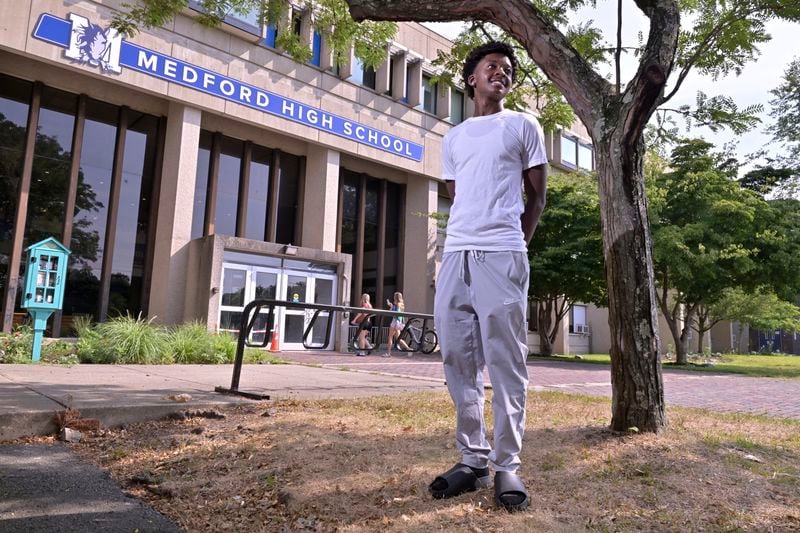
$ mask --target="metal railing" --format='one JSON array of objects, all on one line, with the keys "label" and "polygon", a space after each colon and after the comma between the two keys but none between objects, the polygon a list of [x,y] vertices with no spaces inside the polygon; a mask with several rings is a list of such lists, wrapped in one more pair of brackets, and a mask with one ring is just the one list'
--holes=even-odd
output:
[{"label": "metal railing", "polygon": [[[375,316],[380,317],[381,323],[387,318],[391,319],[399,314],[408,319],[401,332],[400,337],[411,327],[412,318],[422,320],[422,332],[434,329],[429,326],[433,319],[433,315],[428,314],[377,309],[366,309],[362,307],[341,306],[325,304],[317,304],[264,299],[256,299],[246,305],[242,312],[238,336],[236,353],[231,384],[229,388],[219,386],[215,388],[215,392],[238,395],[257,400],[269,399],[269,395],[240,391],[239,385],[244,356],[245,347],[265,348],[271,341],[270,329],[274,327],[275,308],[280,307],[287,309],[314,310],[303,333],[302,344],[307,349],[323,349],[328,345],[335,318],[338,313],[365,313],[371,318]],[[263,308],[267,308],[266,330],[262,341],[252,343],[249,338]],[[316,345],[309,337],[312,333],[320,314],[328,312],[325,324],[325,343]],[[401,350],[406,352],[415,350]]]}]

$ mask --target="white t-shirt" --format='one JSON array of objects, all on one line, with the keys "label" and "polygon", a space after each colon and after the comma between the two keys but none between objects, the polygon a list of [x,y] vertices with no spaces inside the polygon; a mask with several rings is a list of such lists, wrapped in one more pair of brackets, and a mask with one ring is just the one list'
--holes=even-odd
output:
[{"label": "white t-shirt", "polygon": [[506,110],[494,114],[470,118],[450,130],[444,137],[442,159],[442,179],[456,182],[456,196],[449,215],[444,252],[469,250],[500,251],[527,251],[520,219],[524,209],[522,190],[522,172],[528,168],[547,163],[543,131],[536,118],[529,114]]}]

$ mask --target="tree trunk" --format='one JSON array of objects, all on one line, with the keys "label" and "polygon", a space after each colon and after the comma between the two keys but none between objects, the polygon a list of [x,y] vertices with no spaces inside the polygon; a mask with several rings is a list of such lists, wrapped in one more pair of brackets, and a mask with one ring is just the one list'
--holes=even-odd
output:
[{"label": "tree trunk", "polygon": [[545,356],[551,356],[553,353],[553,344],[550,337],[550,332],[552,324],[552,304],[549,300],[545,302],[540,300],[537,309],[537,326],[540,342],[540,355]]},{"label": "tree trunk", "polygon": [[697,321],[697,330],[699,335],[698,344],[698,353],[702,354],[704,345],[704,333],[708,330],[705,329],[706,323],[706,318],[703,314],[698,314]]},{"label": "tree trunk", "polygon": [[666,425],[659,353],[651,244],[644,189],[642,136],[647,122],[663,97],[663,90],[672,68],[678,44],[680,17],[677,0],[636,0],[636,4],[650,20],[650,29],[645,46],[641,49],[637,73],[621,92],[600,76],[576,50],[537,4],[528,0],[442,0],[435,2],[424,0],[346,0],[355,19],[407,20],[426,21],[479,20],[492,22],[518,39],[538,66],[558,88],[589,130],[595,144],[609,297],[609,323],[611,331],[612,387],[612,429],[625,431],[634,426],[641,431],[657,432]]},{"label": "tree trunk", "polygon": [[643,165],[644,148],[641,139],[631,144],[623,137],[623,127],[612,129],[609,136],[595,142],[604,243],[604,251],[609,298],[609,321],[611,340],[612,394],[612,429],[624,432],[633,426],[642,431],[657,432],[666,425],[657,324],[656,301],[652,263],[652,247],[644,188]]}]

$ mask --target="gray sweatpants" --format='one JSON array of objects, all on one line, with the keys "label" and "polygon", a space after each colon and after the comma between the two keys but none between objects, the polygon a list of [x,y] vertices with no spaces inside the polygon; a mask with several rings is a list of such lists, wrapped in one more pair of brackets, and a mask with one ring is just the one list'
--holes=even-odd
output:
[{"label": "gray sweatpants", "polygon": [[[435,324],[439,337],[448,389],[457,410],[456,442],[464,464],[478,468],[486,467],[489,462],[495,470],[515,472],[519,467],[519,457],[525,425],[525,412],[528,378],[526,363],[527,347],[526,307],[529,276],[529,265],[526,252],[498,252],[462,251],[445,253],[437,279],[435,301]],[[493,389],[494,451],[490,446],[485,435],[483,367],[487,368]]]}]

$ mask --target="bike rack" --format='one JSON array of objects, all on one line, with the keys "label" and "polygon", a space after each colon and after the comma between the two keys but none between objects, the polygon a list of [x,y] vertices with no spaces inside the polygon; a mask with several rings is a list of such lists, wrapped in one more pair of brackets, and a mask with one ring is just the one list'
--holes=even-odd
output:
[{"label": "bike rack", "polygon": [[[303,346],[307,349],[323,349],[328,344],[315,344],[308,339],[321,312],[327,312],[325,339],[329,339],[335,314],[340,313],[364,312],[365,308],[357,307],[282,301],[269,299],[256,299],[246,305],[242,312],[236,350],[231,386],[227,388],[220,386],[215,387],[215,392],[237,395],[252,399],[261,400],[270,399],[269,395],[240,391],[239,386],[244,355],[245,347],[265,348],[272,338],[268,333],[269,327],[265,333],[263,341],[254,344],[248,340],[257,319],[261,312],[262,308],[267,308],[267,326],[273,325],[274,311],[276,307],[282,307],[288,309],[314,310],[302,338]],[[386,316],[393,317],[400,313],[407,319],[401,335],[410,327],[411,319],[423,319],[421,339],[428,330],[428,323],[433,319],[433,315],[427,314],[376,309],[369,309],[369,316],[381,316],[381,323]],[[400,350],[406,352],[413,352],[414,350]]]}]

